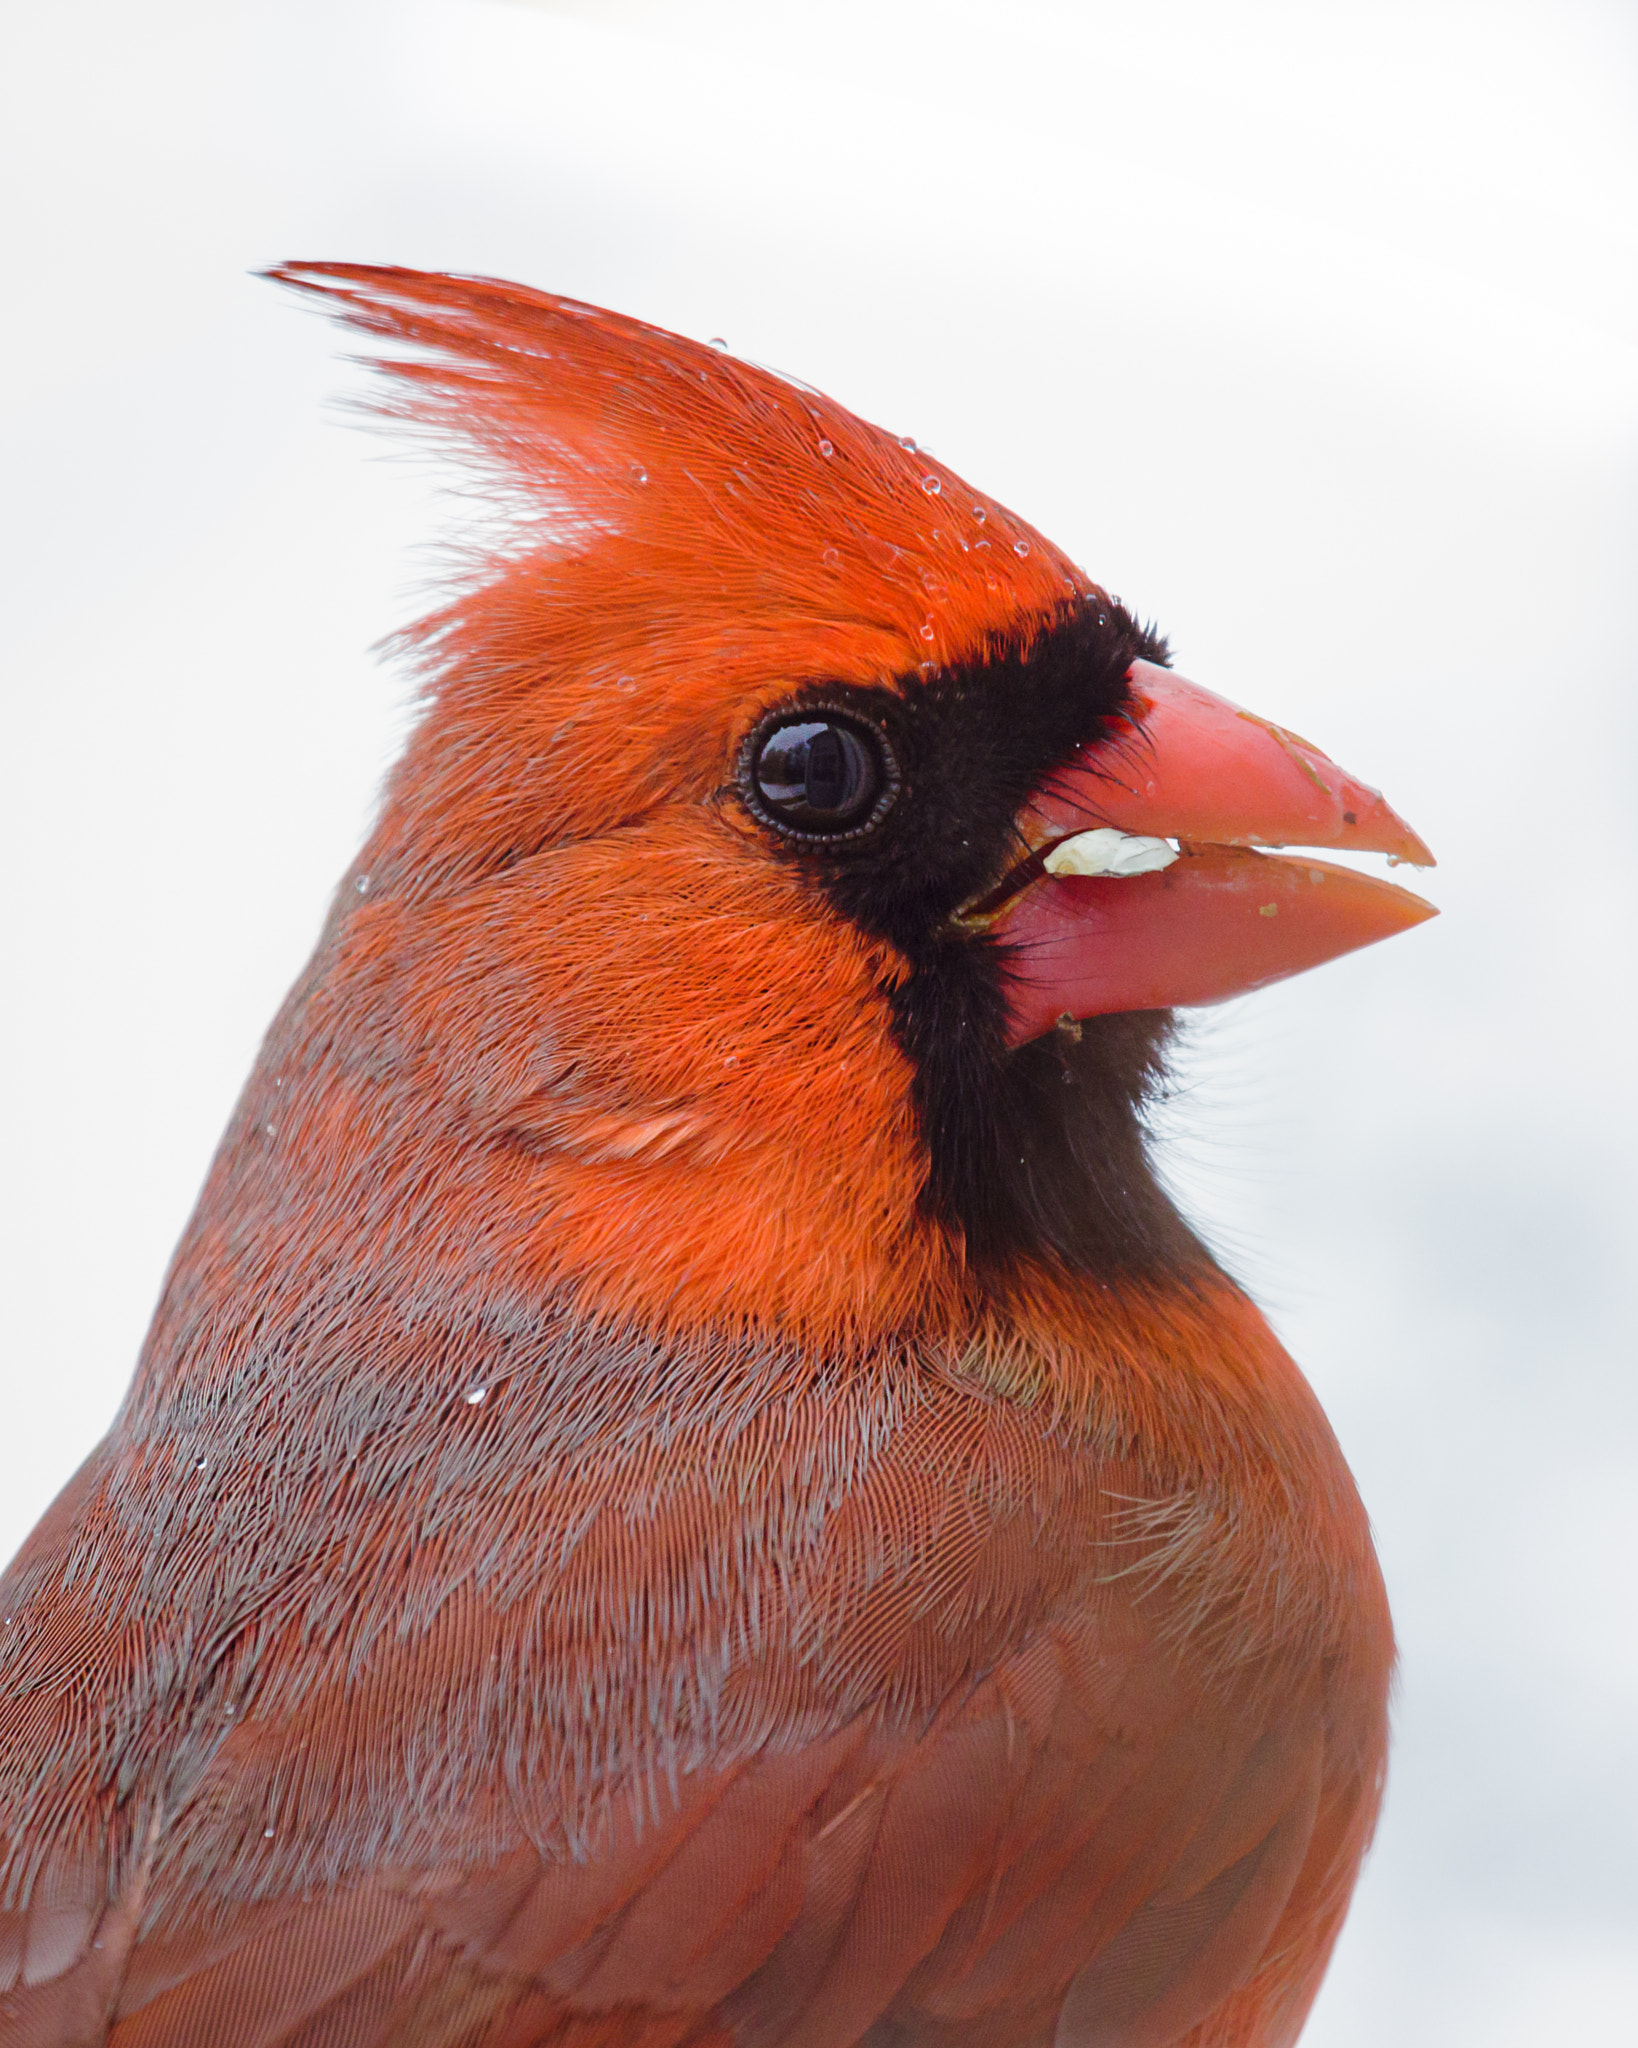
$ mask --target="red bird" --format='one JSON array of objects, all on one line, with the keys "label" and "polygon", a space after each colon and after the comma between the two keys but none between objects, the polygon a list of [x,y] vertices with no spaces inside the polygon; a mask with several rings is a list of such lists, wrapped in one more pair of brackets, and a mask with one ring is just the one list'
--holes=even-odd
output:
[{"label": "red bird", "polygon": [[1271,844],[1429,856],[1381,800],[1305,743],[1169,673],[1163,644],[1041,536],[936,462],[801,386],[601,310],[490,281],[322,264],[278,272],[390,347],[397,411],[464,438],[520,517],[459,596],[415,629],[428,702],[308,966],[272,1027],[180,1247],[125,1406],[9,1569],[0,1612],[0,2041],[14,2048],[1122,2048],[1270,2048],[1299,2034],[1373,1829],[1384,1765],[1391,1626],[1362,1506],[1315,1398],[1254,1307],[1190,1231],[1150,1171],[1143,1118],[1177,1005],[1229,996],[1418,922],[1429,907],[1386,884]]}]

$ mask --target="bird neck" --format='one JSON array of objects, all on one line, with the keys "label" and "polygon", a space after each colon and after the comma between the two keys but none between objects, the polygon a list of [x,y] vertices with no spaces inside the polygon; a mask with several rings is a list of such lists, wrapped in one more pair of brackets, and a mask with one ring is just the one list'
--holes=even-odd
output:
[{"label": "bird neck", "polygon": [[576,1070],[542,1087],[537,1068],[455,1034],[420,986],[449,976],[426,970],[415,924],[388,904],[361,916],[357,893],[345,885],[316,953],[275,1021],[219,1150],[171,1272],[138,1382],[142,1399],[276,1359],[281,1374],[325,1382],[399,1355],[407,1373],[426,1370],[423,1337],[440,1328],[445,1356],[461,1331],[517,1332],[521,1342],[587,1319],[697,1352],[774,1346],[828,1370],[889,1350],[967,1372],[984,1390],[1153,1437],[1157,1413],[1123,1406],[1123,1389],[1174,1387],[1184,1410],[1203,1386],[1251,1404],[1281,1378],[1284,1355],[1243,1295],[1203,1259],[1079,1272],[1053,1251],[983,1260],[929,1198],[912,1063],[871,1013],[878,961],[841,959],[858,984],[860,1027],[796,1104],[819,1128],[819,1149],[792,1146],[770,1079],[751,1074],[683,1107],[600,1090]]}]

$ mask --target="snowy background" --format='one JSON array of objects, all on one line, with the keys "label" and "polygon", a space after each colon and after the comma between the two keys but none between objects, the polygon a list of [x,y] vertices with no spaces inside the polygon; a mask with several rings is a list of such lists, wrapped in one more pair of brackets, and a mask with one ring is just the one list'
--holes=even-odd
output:
[{"label": "snowy background", "polygon": [[496,272],[622,309],[792,372],[922,443],[1033,521],[1172,637],[1181,671],[1304,732],[1386,792],[1438,851],[1436,924],[1201,1022],[1171,1121],[1173,1178],[1269,1307],[1329,1406],[1374,1515],[1404,1642],[1395,1772],[1381,1839],[1307,2040],[1315,2048],[1589,2048],[1638,2040],[1638,1377],[1633,1026],[1638,510],[1638,14],[1618,0],[1174,4],[1161,0],[526,4],[526,0],[150,0],[141,7],[56,0],[6,12],[0,94],[4,269],[3,904],[0,1549],[8,1553],[104,1425],[124,1387],[165,1263],[261,1032],[303,959],[404,725],[403,686],[367,649],[412,612],[446,511],[424,469],[337,423],[335,333],[246,274],[279,257],[339,257]]}]

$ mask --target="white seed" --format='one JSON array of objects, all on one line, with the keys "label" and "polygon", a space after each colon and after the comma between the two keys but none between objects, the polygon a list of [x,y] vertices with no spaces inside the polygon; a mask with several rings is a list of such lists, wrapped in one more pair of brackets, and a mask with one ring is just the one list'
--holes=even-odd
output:
[{"label": "white seed", "polygon": [[1165,869],[1179,858],[1178,850],[1165,838],[1126,834],[1112,828],[1097,828],[1077,834],[1054,847],[1045,857],[1044,866],[1047,873],[1057,875],[1124,878]]}]

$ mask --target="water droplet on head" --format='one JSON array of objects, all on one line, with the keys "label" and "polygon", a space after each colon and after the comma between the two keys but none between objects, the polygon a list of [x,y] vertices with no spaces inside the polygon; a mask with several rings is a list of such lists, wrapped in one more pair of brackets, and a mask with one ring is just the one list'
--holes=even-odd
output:
[{"label": "water droplet on head", "polygon": [[832,545],[824,548],[822,558],[826,565],[833,568],[840,567],[842,562],[842,557],[839,549]]},{"label": "water droplet on head", "polygon": [[1029,542],[1020,540],[1014,543],[1014,552],[1021,557],[1027,557],[1030,551]]},{"label": "water droplet on head", "polygon": [[972,510],[972,515],[975,521],[980,524],[985,523],[987,516],[985,509],[980,505],[973,505]]},{"label": "water droplet on head", "polygon": [[635,677],[626,673],[616,678],[614,686],[617,691],[623,694],[630,694],[635,692],[637,686]]},{"label": "water droplet on head", "polygon": [[263,1840],[269,1840],[274,1838],[275,1831],[271,1826],[263,1830]]},{"label": "water droplet on head", "polygon": [[270,1121],[263,1126],[264,1135],[270,1140],[276,1138],[276,1128]]},{"label": "water droplet on head", "polygon": [[927,641],[932,641],[935,636],[935,629],[932,619],[928,618],[920,629],[920,637]]},{"label": "water droplet on head", "polygon": [[355,880],[355,888],[359,894],[366,894],[370,888],[371,878],[366,872],[357,876]]},{"label": "water droplet on head", "polygon": [[834,453],[834,447],[830,440],[821,438],[818,444],[819,451],[823,457],[830,458]]},{"label": "water droplet on head", "polygon": [[630,473],[633,481],[640,485],[645,485],[648,481],[648,472],[642,465],[634,463],[630,468]]},{"label": "water droplet on head", "polygon": [[899,438],[899,447],[908,452],[916,452],[917,445],[913,437],[903,436]]},{"label": "water droplet on head", "polygon": [[486,1398],[489,1390],[487,1385],[483,1383],[474,1383],[464,1391],[463,1399],[467,1405],[480,1405]]},{"label": "water droplet on head", "polygon": [[930,473],[921,478],[921,488],[929,495],[939,495],[942,488],[940,479]]},{"label": "water droplet on head", "polygon": [[719,351],[726,351],[729,345],[725,337],[719,336],[710,336],[708,345],[712,348]]}]

